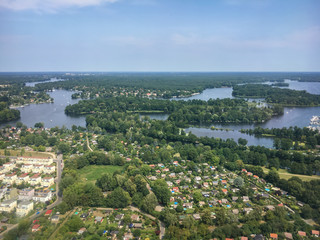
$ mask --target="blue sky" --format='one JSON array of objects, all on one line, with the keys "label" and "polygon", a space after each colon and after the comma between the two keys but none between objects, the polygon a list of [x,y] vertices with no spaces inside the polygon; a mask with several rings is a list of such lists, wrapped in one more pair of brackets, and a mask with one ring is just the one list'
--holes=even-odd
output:
[{"label": "blue sky", "polygon": [[315,0],[119,0],[0,0],[0,71],[320,71],[320,0]]}]

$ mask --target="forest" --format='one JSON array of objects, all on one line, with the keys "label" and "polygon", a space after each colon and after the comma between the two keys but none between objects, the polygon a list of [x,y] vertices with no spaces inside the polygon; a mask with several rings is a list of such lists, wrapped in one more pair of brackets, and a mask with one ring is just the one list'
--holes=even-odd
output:
[{"label": "forest", "polygon": [[20,118],[20,111],[13,109],[9,109],[7,102],[0,102],[0,123],[4,123],[7,122],[14,120],[16,120]]},{"label": "forest", "polygon": [[111,112],[111,111],[124,112],[128,114],[133,113],[148,113],[152,112],[165,113],[170,113],[169,120],[176,122],[179,126],[184,127],[190,124],[215,123],[216,122],[224,123],[228,122],[241,123],[251,123],[262,122],[268,120],[275,115],[282,114],[283,112],[282,108],[277,107],[271,108],[273,107],[258,107],[253,103],[249,103],[242,99],[228,99],[203,101],[199,100],[183,101],[178,101],[160,100],[144,98],[122,97],[115,98],[97,98],[93,100],[83,100],[76,104],[67,106],[64,113],[71,115],[76,115]]},{"label": "forest", "polygon": [[287,106],[316,106],[320,105],[320,96],[311,94],[304,91],[299,91],[288,89],[273,87],[269,85],[259,84],[247,84],[245,85],[238,85],[233,87],[232,95],[236,97],[253,98],[265,98],[267,103],[275,104],[279,104]]}]

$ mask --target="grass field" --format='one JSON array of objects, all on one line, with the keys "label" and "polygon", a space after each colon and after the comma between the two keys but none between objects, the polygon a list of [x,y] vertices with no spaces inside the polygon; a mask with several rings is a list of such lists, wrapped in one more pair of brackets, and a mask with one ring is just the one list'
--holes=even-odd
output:
[{"label": "grass field", "polygon": [[122,166],[118,166],[106,165],[108,166],[102,165],[90,165],[78,170],[78,171],[80,175],[81,179],[88,180],[86,181],[94,182],[99,178],[105,173],[109,173],[113,174],[114,172],[118,170],[120,171],[124,168]]},{"label": "grass field", "polygon": [[[48,153],[42,152],[35,152],[31,151],[27,151],[22,155],[25,157],[52,157],[52,155]],[[10,152],[10,156],[15,156],[13,157],[20,156],[21,156],[21,150],[7,150]],[[0,155],[3,156],[5,155],[3,149],[0,150]]]},{"label": "grass field", "polygon": [[[316,175],[312,175],[312,176],[296,174],[288,173],[287,170],[283,169],[279,169],[278,172],[281,179],[285,179],[287,180],[291,178],[292,177],[298,177],[303,181],[320,180],[320,176]],[[262,167],[264,172],[267,173],[269,172],[269,169]]]}]

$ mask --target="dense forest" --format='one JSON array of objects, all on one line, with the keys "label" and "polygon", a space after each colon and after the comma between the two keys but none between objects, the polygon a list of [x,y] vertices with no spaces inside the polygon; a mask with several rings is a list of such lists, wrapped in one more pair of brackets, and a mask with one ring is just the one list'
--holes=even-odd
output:
[{"label": "dense forest", "polygon": [[14,120],[16,120],[20,118],[20,111],[13,109],[9,109],[8,104],[5,102],[0,102],[0,123],[3,123],[8,122]]},{"label": "dense forest", "polygon": [[226,123],[224,122],[249,123],[262,122],[270,119],[274,115],[282,114],[283,110],[277,107],[271,108],[258,107],[253,103],[249,103],[242,99],[228,99],[203,101],[199,100],[183,101],[158,100],[145,98],[121,97],[115,98],[99,98],[92,100],[81,100],[78,104],[66,106],[65,113],[71,115],[77,115],[93,113],[101,113],[113,111],[130,113],[133,112],[139,113],[150,112],[155,112],[170,113],[169,120],[179,123],[181,127],[190,124],[212,123],[219,122]]},{"label": "dense forest", "polygon": [[311,94],[304,91],[299,91],[288,89],[273,87],[269,85],[257,84],[248,84],[244,85],[238,85],[233,87],[232,95],[236,97],[255,98],[265,98],[267,103],[287,105],[304,106],[316,106],[320,105],[320,96]]}]

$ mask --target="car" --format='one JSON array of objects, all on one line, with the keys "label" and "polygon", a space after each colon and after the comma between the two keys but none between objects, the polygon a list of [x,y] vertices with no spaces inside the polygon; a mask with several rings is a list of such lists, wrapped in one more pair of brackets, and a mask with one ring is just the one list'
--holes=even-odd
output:
[{"label": "car", "polygon": [[36,215],[40,214],[40,211],[36,213]]}]

